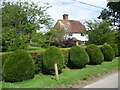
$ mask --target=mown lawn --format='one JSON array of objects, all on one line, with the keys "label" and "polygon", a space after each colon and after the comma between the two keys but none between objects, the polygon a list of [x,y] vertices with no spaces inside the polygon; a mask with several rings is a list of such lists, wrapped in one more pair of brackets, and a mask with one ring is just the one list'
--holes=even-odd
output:
[{"label": "mown lawn", "polygon": [[86,68],[80,69],[62,70],[64,71],[59,75],[59,81],[57,81],[55,80],[55,76],[45,75],[36,75],[34,79],[28,80],[21,82],[12,83],[6,82],[2,82],[2,87],[5,88],[54,88],[60,85],[65,84],[69,84],[73,83],[78,80],[82,80],[86,79],[91,76],[95,76],[99,74],[101,74],[105,72],[108,72],[115,69],[118,69],[118,60],[120,60],[120,56],[119,58],[112,59],[114,60],[111,62],[105,62],[100,65],[87,65]]},{"label": "mown lawn", "polygon": [[36,47],[32,46],[28,46],[28,49],[25,50],[43,50],[45,48]]}]

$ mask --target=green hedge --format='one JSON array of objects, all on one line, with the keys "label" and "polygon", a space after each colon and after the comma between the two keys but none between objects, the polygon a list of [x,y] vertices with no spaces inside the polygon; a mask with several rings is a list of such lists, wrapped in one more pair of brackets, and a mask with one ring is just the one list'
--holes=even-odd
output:
[{"label": "green hedge", "polygon": [[2,62],[1,60],[2,64],[2,68],[6,60],[11,54],[12,53],[7,53],[9,54],[4,54],[0,55],[1,57],[2,55]]},{"label": "green hedge", "polygon": [[64,57],[62,53],[59,48],[58,48],[54,46],[51,46],[47,48],[43,56],[43,73],[46,74],[54,75],[55,74],[55,70],[54,66],[55,62],[58,66],[58,72],[61,73],[63,68],[65,64],[64,63]]},{"label": "green hedge", "polygon": [[118,46],[115,44],[111,44],[113,45],[110,45],[113,49],[115,53],[115,57],[119,56],[118,55]]},{"label": "green hedge", "polygon": [[42,73],[42,69],[43,59],[43,55],[44,51],[40,51],[42,52],[34,52],[30,53],[35,63],[35,74]]},{"label": "green hedge", "polygon": [[69,52],[70,49],[61,49],[62,53],[63,53],[65,65],[63,66],[66,67],[68,66],[68,64]]},{"label": "green hedge", "polygon": [[88,62],[89,64],[89,57],[86,51],[84,51],[86,50],[78,46],[73,46],[70,50],[70,55],[69,66],[72,68],[81,68],[85,67]]},{"label": "green hedge", "polygon": [[93,44],[89,45],[88,45],[86,49],[87,52],[90,58],[90,63],[88,64],[92,64],[95,65],[100,64],[104,61],[104,57],[100,49],[98,49],[100,48]]},{"label": "green hedge", "polygon": [[118,46],[118,56],[120,56],[120,43],[116,45]]},{"label": "green hedge", "polygon": [[[33,52],[29,51],[28,52],[32,57],[35,63],[35,73],[37,74],[42,72],[42,69],[43,65],[42,67],[43,61],[43,56],[44,50],[39,50],[35,51],[31,51]],[[63,53],[64,59],[65,61],[63,62],[65,62],[64,67],[67,67],[68,63],[68,61],[69,49],[61,49],[62,53]],[[0,56],[2,56],[2,59],[1,63],[2,61],[2,65],[3,67],[5,60],[6,62],[7,57],[8,57],[12,54],[10,53],[4,53],[6,54],[1,54]]]},{"label": "green hedge", "polygon": [[115,53],[112,47],[108,45],[103,45],[101,48],[101,50],[104,56],[104,61],[113,61],[111,60],[115,57]]},{"label": "green hedge", "polygon": [[14,52],[8,57],[3,66],[3,77],[4,81],[14,82],[21,81],[33,78],[34,76],[34,62],[32,58],[28,53],[23,50],[18,50]]}]

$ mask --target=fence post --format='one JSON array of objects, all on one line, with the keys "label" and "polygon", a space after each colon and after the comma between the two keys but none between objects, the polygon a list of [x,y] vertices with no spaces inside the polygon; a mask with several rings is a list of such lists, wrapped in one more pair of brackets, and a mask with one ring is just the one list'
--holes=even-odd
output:
[{"label": "fence post", "polygon": [[58,71],[57,64],[54,64],[55,68],[55,75],[57,82],[59,80]]}]

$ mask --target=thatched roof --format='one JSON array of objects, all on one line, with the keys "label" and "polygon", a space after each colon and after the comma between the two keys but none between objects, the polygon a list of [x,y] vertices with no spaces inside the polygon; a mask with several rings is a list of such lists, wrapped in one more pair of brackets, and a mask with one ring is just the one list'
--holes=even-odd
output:
[{"label": "thatched roof", "polygon": [[86,30],[85,26],[80,22],[76,20],[71,20],[59,19],[55,25],[54,28],[57,28],[55,29],[59,28],[63,29],[62,28],[64,29],[66,33],[79,33],[87,31]]}]

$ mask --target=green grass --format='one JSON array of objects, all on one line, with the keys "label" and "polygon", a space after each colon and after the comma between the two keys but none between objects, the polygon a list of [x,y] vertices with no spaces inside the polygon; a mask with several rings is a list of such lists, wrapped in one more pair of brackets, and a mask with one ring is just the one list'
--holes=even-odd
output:
[{"label": "green grass", "polygon": [[29,46],[28,45],[28,49],[25,50],[43,50],[44,48],[37,47]]},{"label": "green grass", "polygon": [[34,79],[28,80],[21,82],[12,83],[6,82],[2,82],[2,87],[5,88],[54,88],[60,85],[65,84],[70,84],[76,82],[78,80],[82,80],[86,79],[91,76],[98,76],[96,75],[100,74],[111,71],[111,70],[118,69],[118,60],[120,60],[120,56],[119,58],[115,58],[113,61],[109,62],[104,62],[103,64],[99,65],[87,65],[86,68],[80,69],[64,70],[63,73],[62,72],[59,76],[59,81],[57,81],[55,80],[55,76],[45,75],[36,75]]},{"label": "green grass", "polygon": [[[28,45],[28,49],[25,49],[26,51],[31,52],[38,52],[36,51],[40,52],[38,51],[44,51],[46,49],[44,48],[37,47],[29,46]],[[0,52],[0,55],[5,54],[9,54],[14,52],[12,51],[10,52]]]}]

